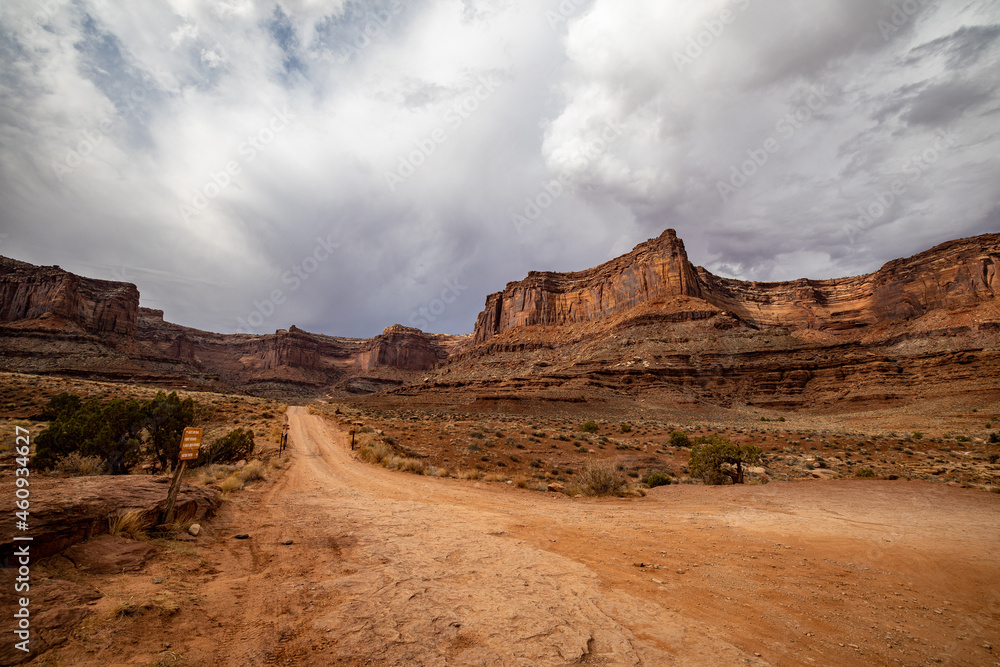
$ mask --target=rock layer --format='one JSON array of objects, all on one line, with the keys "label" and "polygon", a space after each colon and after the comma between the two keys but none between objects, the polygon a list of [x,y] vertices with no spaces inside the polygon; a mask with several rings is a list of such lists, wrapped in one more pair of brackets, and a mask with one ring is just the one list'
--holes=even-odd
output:
[{"label": "rock layer", "polygon": [[834,280],[803,280],[769,283],[747,282],[715,276],[704,268],[693,266],[674,230],[668,229],[658,238],[636,246],[633,251],[593,269],[572,273],[532,272],[522,281],[509,283],[503,291],[490,295],[475,327],[474,342],[480,344],[505,331],[532,325],[564,325],[603,319],[632,308],[676,297],[697,297],[755,327],[783,327],[836,333],[857,331],[873,325],[918,317],[932,310],[971,307],[995,297],[1000,290],[1000,233],[949,242],[910,258],[894,260],[873,274]]},{"label": "rock layer", "polygon": [[96,334],[116,334],[131,336],[135,334],[139,295],[137,288],[133,284],[83,278],[56,267],[39,267],[6,258],[0,258],[0,322],[43,320],[55,320],[85,332]]}]

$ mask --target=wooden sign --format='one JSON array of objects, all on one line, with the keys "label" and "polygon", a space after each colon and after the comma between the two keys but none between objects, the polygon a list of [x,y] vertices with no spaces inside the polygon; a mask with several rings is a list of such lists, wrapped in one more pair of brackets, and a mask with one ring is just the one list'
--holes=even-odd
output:
[{"label": "wooden sign", "polygon": [[196,459],[197,458],[202,438],[203,429],[199,428],[191,428],[189,427],[184,429],[181,440],[179,460],[183,461]]}]

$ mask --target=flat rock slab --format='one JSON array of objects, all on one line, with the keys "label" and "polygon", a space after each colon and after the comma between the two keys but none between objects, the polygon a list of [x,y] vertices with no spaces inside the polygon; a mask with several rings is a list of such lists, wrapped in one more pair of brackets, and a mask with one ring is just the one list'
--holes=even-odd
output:
[{"label": "flat rock slab", "polygon": [[71,547],[62,554],[78,568],[93,574],[117,574],[141,570],[144,565],[156,552],[155,548],[145,542],[105,534]]},{"label": "flat rock slab", "polygon": [[[0,512],[0,566],[8,567],[14,550],[13,535],[33,537],[30,548],[33,561],[59,553],[71,546],[108,530],[108,517],[114,514],[136,510],[143,512],[146,525],[155,526],[166,504],[169,480],[164,477],[130,475],[62,478],[32,475],[30,530],[16,530],[14,512]],[[218,490],[182,483],[175,506],[176,520],[181,521],[200,521],[213,514],[220,502]]]},{"label": "flat rock slab", "polygon": [[[33,632],[29,654],[16,649],[14,640],[0,643],[0,665],[15,665],[31,660],[65,641],[70,634],[91,612],[88,605],[104,597],[101,593],[90,586],[59,579],[32,579],[29,597],[31,601],[31,627]],[[14,591],[15,570],[2,570],[3,593],[0,597],[3,608],[14,610],[18,596]]]}]

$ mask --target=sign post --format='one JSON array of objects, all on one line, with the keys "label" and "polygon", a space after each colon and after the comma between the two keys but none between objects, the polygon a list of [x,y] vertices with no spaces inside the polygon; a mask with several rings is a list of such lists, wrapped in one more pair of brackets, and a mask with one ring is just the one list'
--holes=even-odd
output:
[{"label": "sign post", "polygon": [[202,439],[203,429],[189,427],[184,429],[181,439],[179,461],[170,485],[167,501],[161,523],[167,525],[173,521],[174,507],[179,489],[181,477],[187,460],[192,460],[197,458]]}]

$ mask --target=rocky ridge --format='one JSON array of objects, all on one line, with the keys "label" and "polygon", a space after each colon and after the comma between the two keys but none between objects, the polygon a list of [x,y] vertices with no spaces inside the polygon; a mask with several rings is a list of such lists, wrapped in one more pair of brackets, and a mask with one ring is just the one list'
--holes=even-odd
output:
[{"label": "rocky ridge", "polygon": [[488,297],[471,336],[446,336],[394,324],[372,339],[350,339],[310,333],[293,326],[267,335],[209,333],[163,321],[163,312],[138,307],[138,292],[133,285],[80,278],[54,267],[36,267],[9,259],[0,263],[0,365],[3,369],[235,389],[257,393],[324,392],[431,394],[461,403],[505,396],[575,400],[595,391],[679,403],[747,404],[780,409],[894,402],[958,392],[997,391],[1000,377],[1000,233],[952,241],[909,258],[896,260],[868,275],[839,279],[760,283],[719,277],[690,262],[683,243],[671,229],[626,254],[592,269],[571,273],[535,272]]}]

